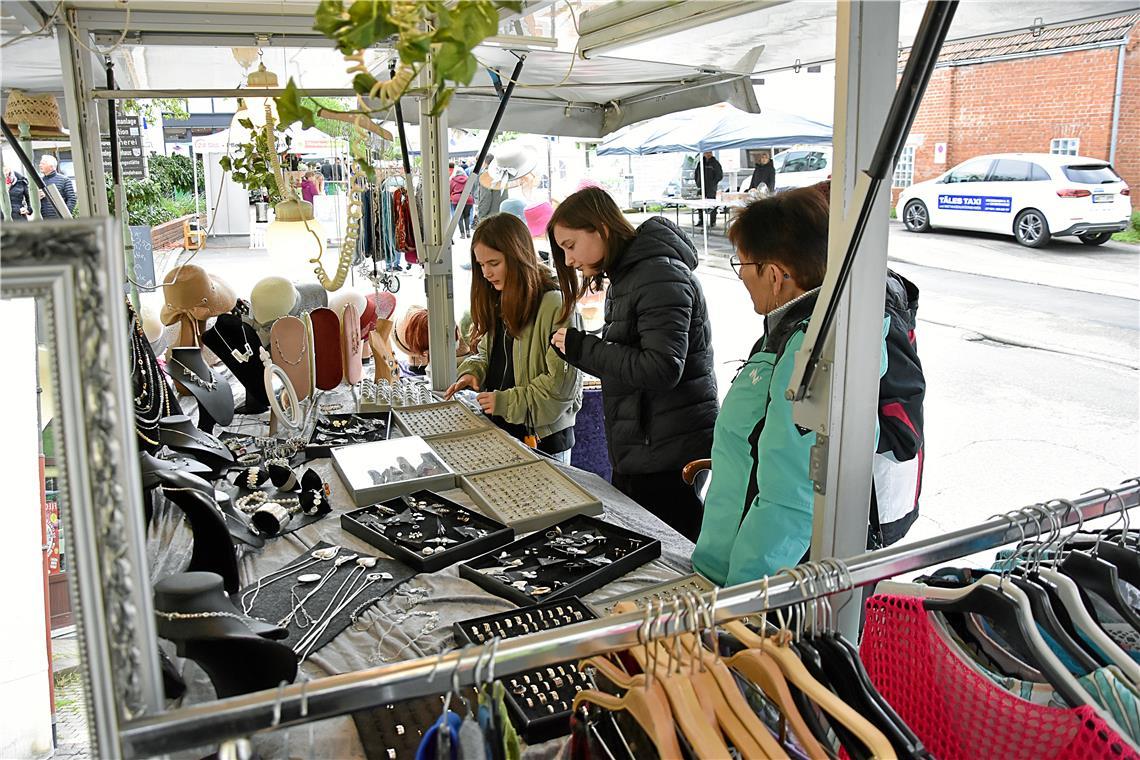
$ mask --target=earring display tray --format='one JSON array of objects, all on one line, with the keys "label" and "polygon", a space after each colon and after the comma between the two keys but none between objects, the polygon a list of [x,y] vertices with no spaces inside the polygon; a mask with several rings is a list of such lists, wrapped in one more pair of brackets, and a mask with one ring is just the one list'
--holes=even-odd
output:
[{"label": "earring display tray", "polygon": [[[503,679],[508,710],[515,728],[528,744],[537,744],[569,733],[569,718],[576,693],[591,686],[585,676],[578,671],[574,662],[570,661]],[[504,639],[596,619],[596,615],[577,596],[455,623],[454,628],[458,642],[481,645],[495,637]]]},{"label": "earring display tray", "polygon": [[305,452],[309,458],[329,457],[333,448],[388,439],[391,429],[391,412],[370,412],[354,414],[320,414]]},{"label": "earring display tray", "polygon": [[545,529],[573,515],[600,515],[603,511],[602,502],[547,462],[537,461],[532,463],[513,466],[465,476],[459,479],[463,488],[486,513],[520,533]]},{"label": "earring display tray", "polygon": [[474,557],[509,543],[515,536],[511,529],[478,513],[429,491],[418,492],[342,514],[341,525],[346,531],[422,572],[434,572],[457,562]]},{"label": "earring display tray", "polygon": [[438,402],[439,398],[425,381],[408,378],[402,378],[395,383],[385,380],[378,382],[368,379],[363,380],[361,386],[361,409],[365,411],[386,412],[394,408],[432,404]]},{"label": "earring display tray", "polygon": [[661,555],[660,541],[580,514],[544,531],[537,531],[506,546],[459,565],[459,574],[495,595],[526,605],[574,596],[583,596]]},{"label": "earring display tray", "polygon": [[692,591],[703,595],[714,590],[714,585],[702,576],[696,573],[673,580],[651,585],[630,593],[608,598],[589,606],[600,616],[610,615],[614,607],[621,602],[631,602],[643,609],[649,601],[655,604],[662,602],[671,603],[677,594],[684,594]]},{"label": "earring display tray", "polygon": [[472,433],[456,433],[427,439],[430,447],[459,475],[468,475],[515,465],[539,461],[539,457],[532,450],[497,428],[492,428]]},{"label": "earring display tray", "polygon": [[461,403],[454,401],[404,407],[394,409],[394,416],[398,425],[407,435],[427,437],[480,430],[490,427],[491,423],[485,417],[477,415]]},{"label": "earring display tray", "polygon": [[446,490],[456,486],[456,476],[421,437],[412,436],[334,448],[331,452],[334,467],[346,485],[355,504],[363,506],[422,490]]}]

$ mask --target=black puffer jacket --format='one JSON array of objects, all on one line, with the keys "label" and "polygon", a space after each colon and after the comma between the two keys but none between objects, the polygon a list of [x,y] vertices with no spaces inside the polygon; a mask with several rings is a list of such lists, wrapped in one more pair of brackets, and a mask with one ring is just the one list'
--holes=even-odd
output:
[{"label": "black puffer jacket", "polygon": [[571,329],[567,334],[565,359],[573,365],[601,379],[606,431],[611,461],[615,472],[632,475],[678,470],[694,459],[709,457],[718,405],[709,316],[701,285],[693,273],[698,261],[695,246],[674,223],[659,216],[643,222],[633,240],[608,273],[610,283],[606,296],[602,339]]}]

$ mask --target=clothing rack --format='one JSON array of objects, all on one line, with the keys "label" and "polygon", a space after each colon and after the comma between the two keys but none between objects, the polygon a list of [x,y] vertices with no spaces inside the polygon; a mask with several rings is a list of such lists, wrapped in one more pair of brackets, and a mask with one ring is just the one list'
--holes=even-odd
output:
[{"label": "clothing rack", "polygon": [[[216,701],[134,721],[120,735],[126,757],[145,757],[187,749],[276,727],[286,727],[338,716],[404,700],[447,692],[454,682],[460,686],[474,685],[477,663],[481,672],[507,676],[563,662],[638,646],[646,618],[643,612],[632,612],[514,638],[479,649],[466,648],[434,657],[427,657]],[[1098,489],[1072,501],[1060,499],[995,517],[983,523],[912,544],[864,553],[846,561],[844,591],[1050,532],[1054,527],[1076,525],[1103,516],[1124,512],[1140,504],[1140,479],[1133,478],[1114,490]],[[811,600],[836,591],[834,587],[822,591],[813,584],[802,583],[798,573],[783,572],[762,580],[741,584],[703,597],[717,624]],[[671,635],[686,629],[685,617],[663,612],[653,617],[652,638]]]}]

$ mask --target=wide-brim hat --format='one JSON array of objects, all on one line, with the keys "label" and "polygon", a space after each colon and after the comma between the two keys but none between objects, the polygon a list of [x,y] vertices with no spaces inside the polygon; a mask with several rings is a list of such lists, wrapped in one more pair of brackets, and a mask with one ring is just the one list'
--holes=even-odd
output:
[{"label": "wide-brim hat", "polygon": [[160,312],[160,319],[163,324],[170,325],[183,318],[189,318],[200,321],[229,312],[235,307],[237,299],[235,292],[225,281],[206,272],[202,267],[192,264],[186,264],[173,269],[165,276],[163,289],[165,302]]},{"label": "wide-brim hat", "polygon": [[312,311],[317,308],[327,307],[329,302],[329,292],[319,283],[304,283],[295,285],[299,296],[297,302],[289,313],[293,316],[299,316],[304,313]]},{"label": "wide-brim hat", "polygon": [[544,201],[540,203],[525,209],[524,213],[525,221],[532,237],[538,238],[547,236],[547,227],[554,213],[554,206],[548,201]]},{"label": "wide-brim hat", "polygon": [[505,190],[519,185],[523,178],[535,171],[538,160],[538,153],[532,146],[518,143],[496,146],[494,158],[480,176],[480,182],[484,188],[496,190]]},{"label": "wide-brim hat", "polygon": [[266,325],[281,317],[289,314],[300,299],[297,289],[289,279],[279,276],[270,276],[258,281],[253,287],[250,295],[251,309],[253,318],[258,324]]},{"label": "wide-brim hat", "polygon": [[52,94],[29,94],[19,90],[11,90],[5,106],[3,120],[12,130],[14,134],[19,135],[19,125],[26,122],[29,126],[31,139],[43,140],[71,140],[68,131],[63,128],[58,102]]}]

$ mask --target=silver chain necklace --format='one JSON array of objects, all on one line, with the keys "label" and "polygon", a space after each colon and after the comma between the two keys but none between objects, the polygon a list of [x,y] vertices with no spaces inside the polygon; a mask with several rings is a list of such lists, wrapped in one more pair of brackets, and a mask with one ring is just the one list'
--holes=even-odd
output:
[{"label": "silver chain necklace", "polygon": [[238,363],[247,363],[252,357],[254,352],[245,331],[244,326],[239,326],[244,344],[244,351],[239,351],[231,347],[225,339],[220,329],[215,324],[214,331],[225,348],[226,348]]},{"label": "silver chain necklace", "polygon": [[[265,575],[257,580],[255,588],[243,594],[240,600],[243,611],[248,614],[252,608],[261,589],[283,579],[293,573],[321,562],[335,559],[341,547],[335,545],[315,550],[306,558],[302,560],[297,564],[287,566],[279,570]],[[266,580],[273,576],[277,576],[270,580]]]},{"label": "silver chain necklace", "polygon": [[195,613],[183,613],[156,611],[155,614],[164,619],[173,621],[184,620],[212,619],[217,618],[231,618],[237,620],[242,623],[254,633],[254,629],[245,616],[230,612],[222,611],[211,611]]}]

